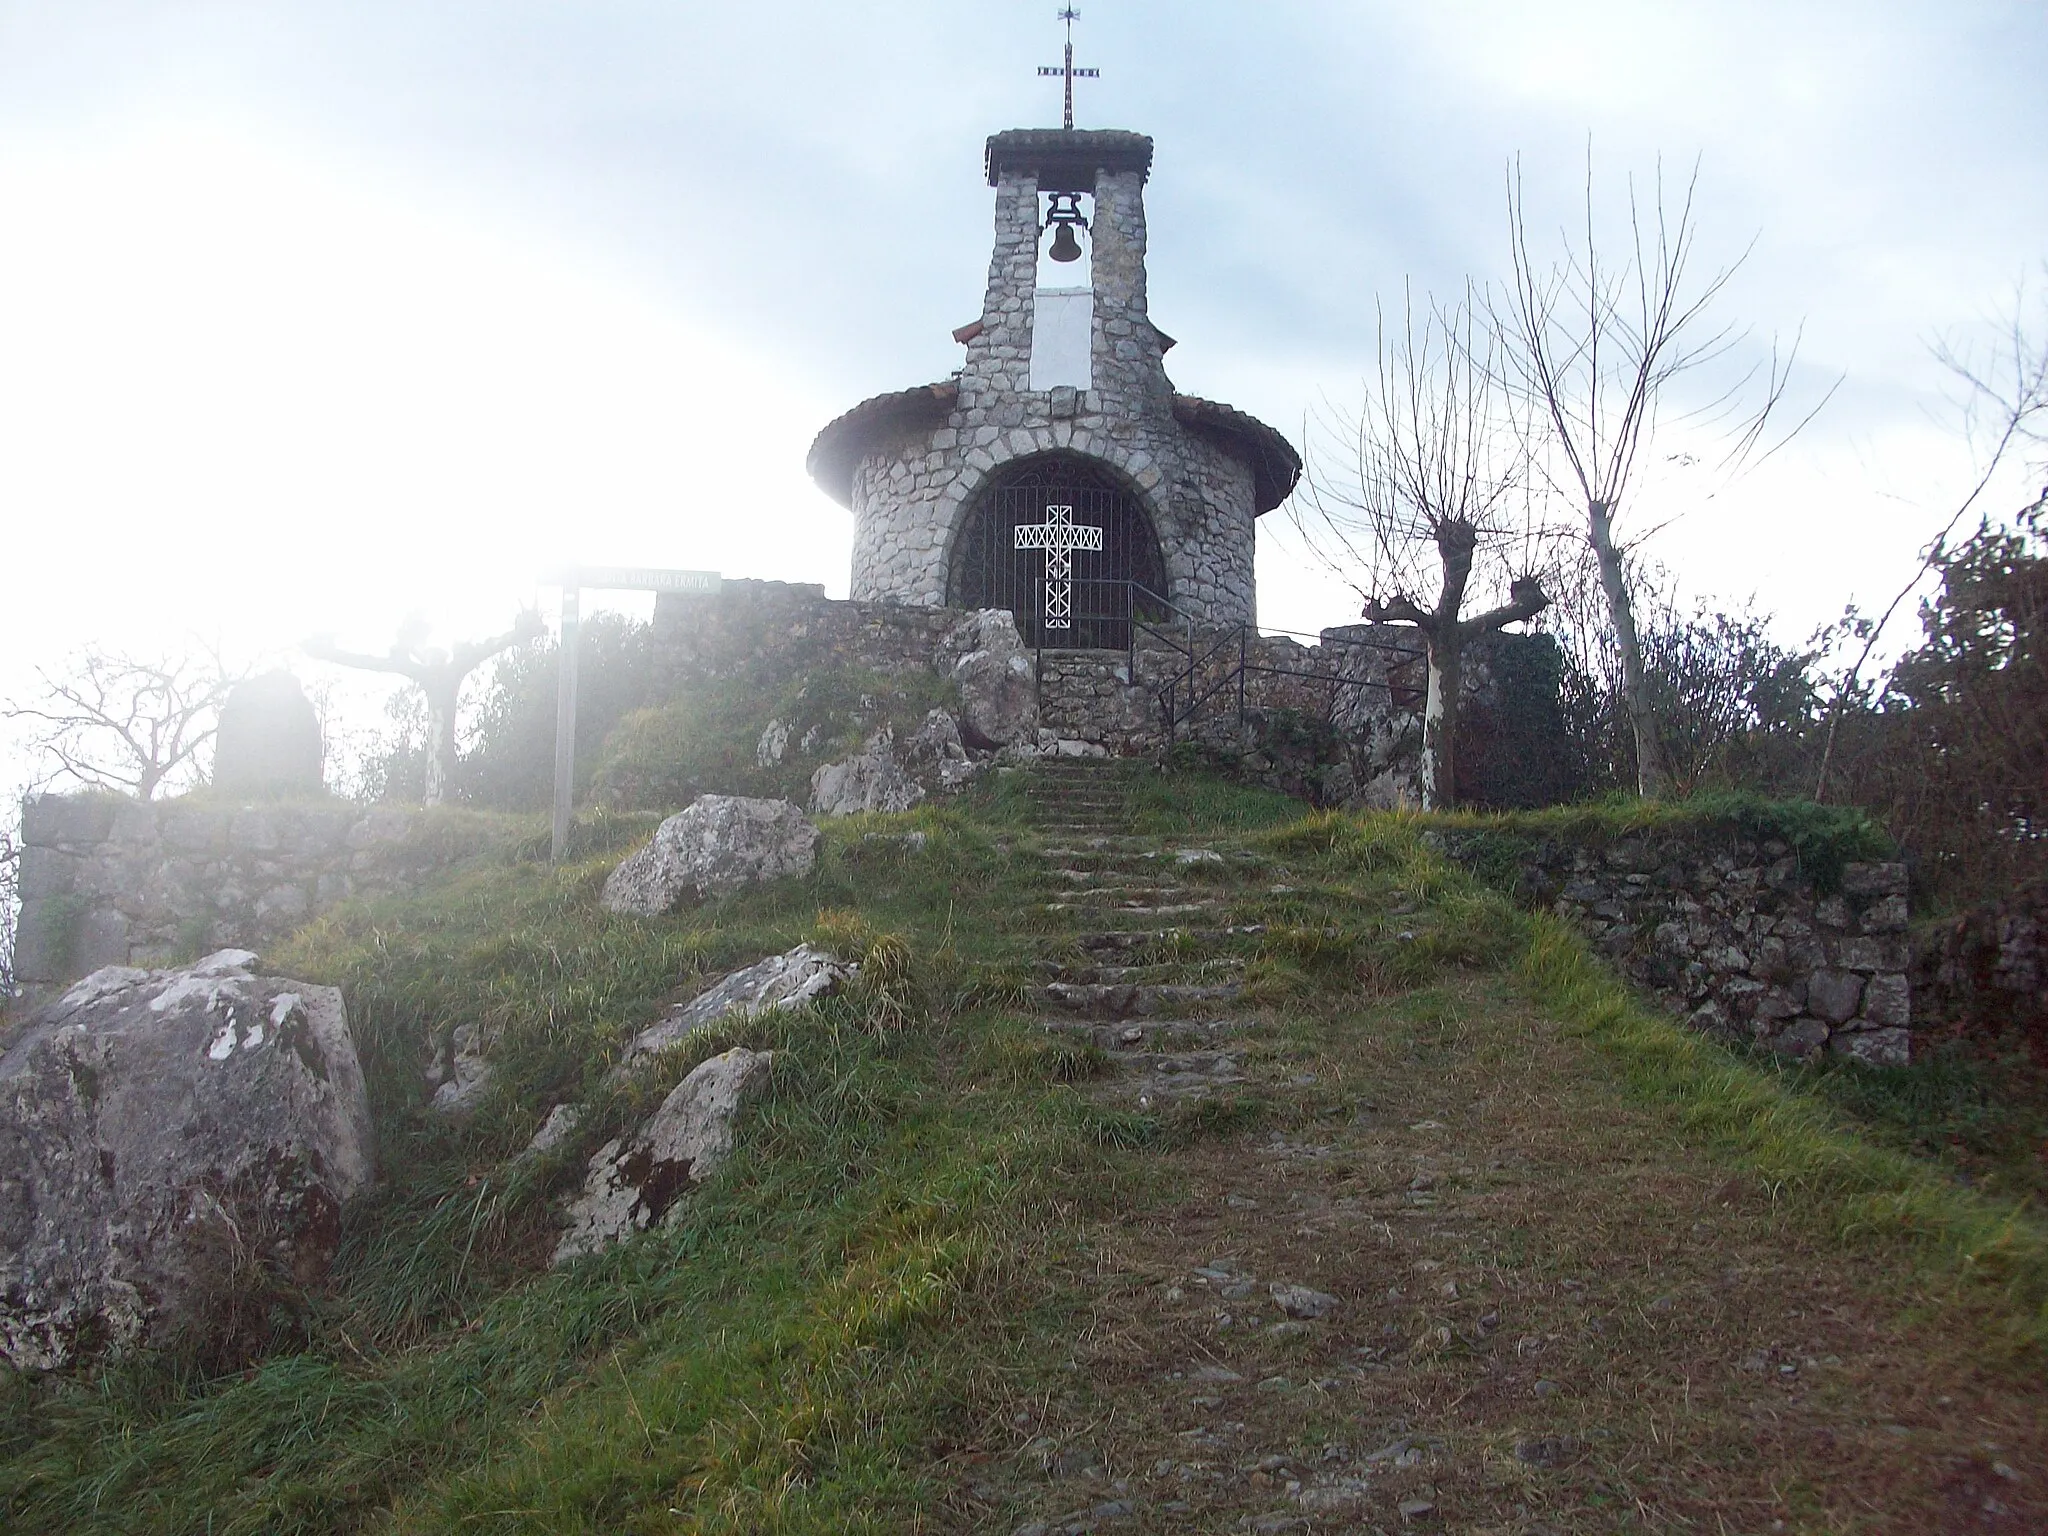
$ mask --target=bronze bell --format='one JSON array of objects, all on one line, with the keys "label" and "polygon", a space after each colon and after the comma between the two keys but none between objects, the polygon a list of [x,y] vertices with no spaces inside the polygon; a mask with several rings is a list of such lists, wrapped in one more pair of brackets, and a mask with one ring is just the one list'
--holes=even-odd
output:
[{"label": "bronze bell", "polygon": [[1076,228],[1086,228],[1086,221],[1079,208],[1080,195],[1076,193],[1052,193],[1045,226],[1054,230],[1054,238],[1048,254],[1056,262],[1067,263],[1077,260],[1083,253],[1075,232]]}]

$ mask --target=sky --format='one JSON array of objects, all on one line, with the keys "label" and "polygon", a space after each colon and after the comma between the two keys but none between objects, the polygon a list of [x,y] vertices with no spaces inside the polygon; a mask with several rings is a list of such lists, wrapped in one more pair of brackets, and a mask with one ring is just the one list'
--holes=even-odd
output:
[{"label": "sky", "polygon": [[[866,396],[946,377],[961,361],[949,332],[978,315],[992,229],[981,145],[996,130],[1059,122],[1055,0],[891,0],[725,6],[657,0],[0,0],[0,698],[34,692],[33,670],[88,644],[160,649],[192,634],[317,674],[292,647],[313,632],[380,649],[414,610],[449,635],[496,632],[525,604],[553,605],[541,573],[569,561],[674,566],[847,587],[851,520],[804,476],[805,448],[824,422]],[[1971,479],[1972,456],[1935,343],[1983,348],[2023,279],[2048,288],[2048,7],[1981,0],[1596,3],[1082,0],[1077,123],[1152,134],[1150,298],[1178,388],[1248,409],[1299,442],[1312,415],[1344,416],[1373,365],[1376,305],[1501,279],[1507,264],[1506,174],[1518,163],[1538,252],[1582,212],[1589,157],[1600,218],[1698,166],[1699,271],[1742,262],[1716,306],[1745,368],[1799,336],[1788,419],[1827,398],[1813,423],[1760,466],[1733,480],[1683,468],[1712,445],[1667,432],[1629,516],[1691,593],[1757,604],[1794,640],[1853,600],[1881,607]],[[1357,597],[1304,556],[1276,511],[1260,530],[1260,621],[1307,631],[1353,618]],[[1988,504],[2015,507],[2035,490],[2017,468]]]}]

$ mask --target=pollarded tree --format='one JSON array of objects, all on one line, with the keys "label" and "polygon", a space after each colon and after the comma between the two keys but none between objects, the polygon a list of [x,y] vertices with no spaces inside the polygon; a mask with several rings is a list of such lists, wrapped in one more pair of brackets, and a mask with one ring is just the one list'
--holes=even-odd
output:
[{"label": "pollarded tree", "polygon": [[[1629,245],[1610,263],[1595,232],[1593,182],[1589,155],[1583,234],[1563,236],[1564,255],[1546,268],[1532,256],[1518,162],[1509,176],[1508,196],[1513,282],[1493,307],[1502,332],[1512,344],[1503,350],[1507,383],[1529,404],[1528,418],[1544,430],[1545,442],[1530,445],[1583,513],[1583,533],[1595,558],[1616,647],[1636,754],[1638,789],[1645,796],[1663,795],[1672,783],[1628,580],[1629,543],[1617,533],[1649,441],[1656,436],[1674,380],[1728,360],[1744,334],[1713,323],[1708,313],[1741,261],[1699,279],[1694,274],[1696,166],[1675,209],[1667,205],[1660,168],[1655,198],[1647,209],[1629,192]],[[1680,410],[1677,417],[1715,429],[1727,447],[1720,468],[1729,473],[1753,459],[1785,391],[1796,349],[1781,359],[1774,348],[1763,379],[1752,367]]]},{"label": "pollarded tree", "polygon": [[428,755],[424,802],[430,806],[443,803],[454,780],[458,759],[456,725],[460,691],[464,679],[486,659],[539,636],[545,627],[536,611],[523,611],[511,629],[489,640],[458,643],[446,650],[425,645],[426,624],[417,617],[408,620],[389,651],[382,656],[341,650],[328,635],[308,639],[302,648],[313,658],[359,669],[393,673],[405,677],[420,689],[428,709]]},{"label": "pollarded tree", "polygon": [[[1497,331],[1469,293],[1457,306],[1416,316],[1412,301],[1404,305],[1402,331],[1391,338],[1381,317],[1376,370],[1356,418],[1325,425],[1321,458],[1312,440],[1305,503],[1295,518],[1312,550],[1365,596],[1364,618],[1413,626],[1422,634],[1427,660],[1420,786],[1424,809],[1448,808],[1456,799],[1455,756],[1465,649],[1475,638],[1531,618],[1549,604],[1534,567],[1543,546],[1541,522],[1532,515],[1522,433],[1512,419],[1514,396],[1500,384]],[[1466,603],[1478,593],[1505,599],[1468,617]]]}]

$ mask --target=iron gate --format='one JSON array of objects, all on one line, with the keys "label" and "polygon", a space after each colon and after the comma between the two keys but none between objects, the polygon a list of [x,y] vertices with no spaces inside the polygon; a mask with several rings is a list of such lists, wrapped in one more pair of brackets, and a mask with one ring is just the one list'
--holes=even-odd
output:
[{"label": "iron gate", "polygon": [[[1013,611],[1027,646],[1124,649],[1130,644],[1134,594],[1139,617],[1153,616],[1146,593],[1167,596],[1164,564],[1158,543],[1141,503],[1108,472],[1074,455],[1044,455],[1016,462],[996,472],[974,500],[954,549],[947,601],[957,608],[1001,607]],[[1074,527],[1101,530],[1100,549],[1076,547],[1071,552],[1071,619],[1068,627],[1046,626],[1047,549],[1017,547],[1017,529],[1048,523],[1050,507],[1070,507]]]}]

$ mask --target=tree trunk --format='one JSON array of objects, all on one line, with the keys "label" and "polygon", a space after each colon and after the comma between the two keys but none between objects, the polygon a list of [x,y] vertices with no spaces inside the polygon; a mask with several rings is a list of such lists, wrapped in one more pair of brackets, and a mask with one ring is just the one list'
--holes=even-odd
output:
[{"label": "tree trunk", "polygon": [[459,676],[452,686],[442,687],[422,682],[429,713],[426,772],[423,799],[425,805],[432,806],[444,803],[454,779],[458,760],[456,740],[456,720],[460,680]]},{"label": "tree trunk", "polygon": [[1624,700],[1631,724],[1636,749],[1639,794],[1645,798],[1659,798],[1668,792],[1670,776],[1664,757],[1655,712],[1649,696],[1640,643],[1621,560],[1612,540],[1610,507],[1600,500],[1589,502],[1589,533],[1621,656]]},{"label": "tree trunk", "polygon": [[1462,667],[1462,637],[1455,622],[1429,638],[1419,780],[1423,811],[1447,810],[1456,802],[1455,740]]}]

